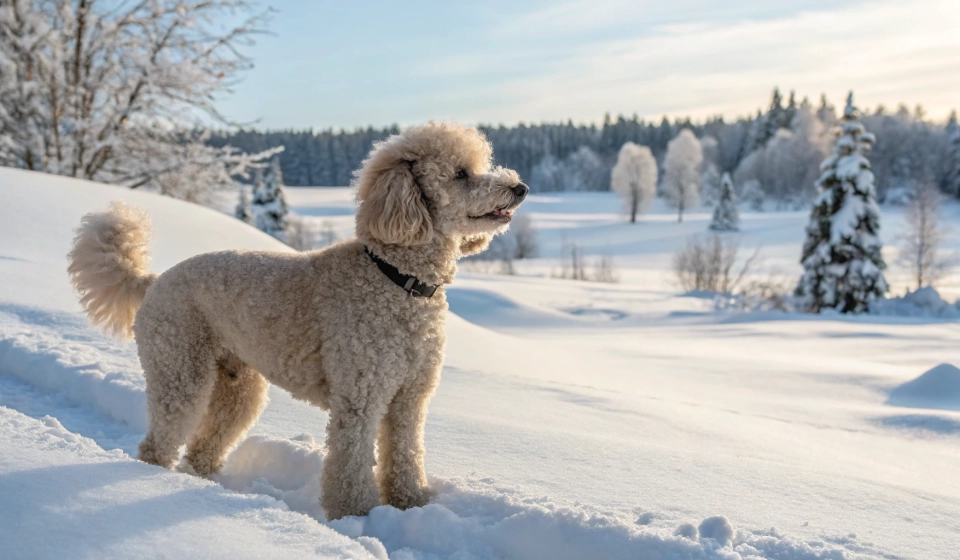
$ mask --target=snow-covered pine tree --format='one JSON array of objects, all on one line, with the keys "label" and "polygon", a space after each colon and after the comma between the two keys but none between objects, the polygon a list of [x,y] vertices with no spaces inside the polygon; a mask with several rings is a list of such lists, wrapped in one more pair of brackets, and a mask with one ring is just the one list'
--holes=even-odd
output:
[{"label": "snow-covered pine tree", "polygon": [[711,221],[709,229],[716,231],[739,231],[739,215],[737,207],[733,183],[730,174],[725,172],[721,179],[720,196]]},{"label": "snow-covered pine tree", "polygon": [[235,208],[235,217],[240,220],[246,223],[252,223],[253,217],[251,212],[250,203],[246,187],[241,184],[238,188],[238,202]]},{"label": "snow-covered pine tree", "polygon": [[784,123],[786,114],[782,102],[782,97],[779,91],[779,88],[775,88],[773,92],[770,106],[764,118],[763,128],[760,137],[757,142],[757,148],[762,147],[774,137],[779,129],[785,127],[789,127],[789,122]]},{"label": "snow-covered pine tree", "polygon": [[947,151],[944,166],[944,170],[942,190],[956,197],[960,197],[960,124],[958,124],[956,111],[953,111],[946,126],[945,131],[947,138]]},{"label": "snow-covered pine tree", "polygon": [[834,153],[821,164],[821,175],[816,184],[817,190],[801,258],[805,271],[794,293],[809,312],[832,309],[845,313],[857,313],[866,311],[874,299],[884,294],[888,289],[883,273],[886,266],[881,253],[882,246],[878,234],[880,227],[880,212],[876,202],[873,173],[866,155],[874,142],[874,136],[864,130],[850,92],[844,112],[836,130],[837,138]]},{"label": "snow-covered pine tree", "polygon": [[263,174],[262,184],[256,187],[253,196],[252,209],[256,227],[282,241],[286,240],[287,222],[286,218],[288,211],[283,190],[283,178],[279,160],[275,156]]}]

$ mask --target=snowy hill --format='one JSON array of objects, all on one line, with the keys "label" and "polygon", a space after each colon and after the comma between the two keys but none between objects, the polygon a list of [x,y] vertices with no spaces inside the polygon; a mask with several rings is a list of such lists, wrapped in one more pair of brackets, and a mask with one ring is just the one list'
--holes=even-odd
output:
[{"label": "snowy hill", "polygon": [[[200,557],[485,558],[882,558],[948,559],[960,546],[960,413],[941,409],[914,409],[886,404],[893,390],[942,362],[958,363],[956,324],[946,320],[874,317],[850,319],[714,312],[708,300],[678,296],[669,281],[669,257],[691,232],[705,230],[710,213],[690,214],[680,226],[665,209],[635,226],[622,223],[610,196],[577,194],[533,197],[526,207],[540,232],[541,258],[521,265],[526,277],[461,274],[450,291],[448,359],[427,425],[427,468],[438,494],[429,507],[402,512],[385,506],[367,516],[327,523],[318,502],[326,414],[272,389],[270,404],[247,440],[232,454],[218,484],[139,463],[130,458],[144,430],[143,383],[133,344],[109,339],[89,328],[66,281],[65,254],[79,217],[118,197],[146,208],[155,224],[153,270],[159,272],[190,255],[223,248],[289,249],[247,225],[210,210],[153,195],[21,171],[0,168],[0,405],[0,528],[0,541],[13,544],[13,557],[122,557],[163,555]],[[804,213],[742,215],[744,247],[763,244],[772,261],[796,267]],[[615,258],[624,280],[620,285],[594,284],[548,278],[562,237]],[[289,190],[293,209],[329,221],[342,237],[352,229],[352,202],[347,189]]]}]

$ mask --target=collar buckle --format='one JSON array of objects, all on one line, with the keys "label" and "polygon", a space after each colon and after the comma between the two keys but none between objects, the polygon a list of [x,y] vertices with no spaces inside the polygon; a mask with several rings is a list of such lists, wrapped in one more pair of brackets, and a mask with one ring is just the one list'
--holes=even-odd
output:
[{"label": "collar buckle", "polygon": [[439,286],[426,284],[420,281],[414,276],[403,274],[395,267],[391,265],[376,255],[366,246],[365,251],[370,258],[377,266],[382,273],[395,284],[401,288],[413,297],[424,297],[428,298],[432,297]]}]

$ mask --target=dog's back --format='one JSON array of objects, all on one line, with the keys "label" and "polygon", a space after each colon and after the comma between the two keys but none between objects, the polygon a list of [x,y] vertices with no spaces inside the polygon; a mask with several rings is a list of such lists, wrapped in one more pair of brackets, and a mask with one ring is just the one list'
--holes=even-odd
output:
[{"label": "dog's back", "polygon": [[150,288],[137,315],[134,329],[140,353],[163,352],[157,345],[170,345],[170,329],[177,328],[179,340],[192,339],[218,351],[217,359],[231,354],[268,377],[274,383],[304,398],[313,396],[303,382],[302,369],[320,370],[321,325],[316,312],[325,284],[318,264],[334,247],[322,253],[288,253],[241,251],[225,251],[198,255],[176,265],[161,275]]}]

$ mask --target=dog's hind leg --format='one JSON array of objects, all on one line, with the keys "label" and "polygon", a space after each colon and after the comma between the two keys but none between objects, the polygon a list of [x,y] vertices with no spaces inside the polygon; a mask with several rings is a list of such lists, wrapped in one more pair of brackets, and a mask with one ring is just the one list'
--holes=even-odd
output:
[{"label": "dog's hind leg", "polygon": [[179,457],[179,449],[197,429],[210,400],[216,378],[216,361],[206,342],[180,338],[175,345],[170,345],[170,339],[163,339],[160,344],[151,344],[146,337],[139,337],[138,348],[147,383],[146,392],[149,423],[148,433],[139,446],[139,460],[172,470]]},{"label": "dog's hind leg", "polygon": [[244,435],[260,415],[267,401],[268,384],[261,374],[253,370],[232,355],[218,363],[218,372],[209,406],[203,419],[187,448],[186,459],[190,466],[201,476],[207,476],[218,472],[222,467],[229,451]]}]

